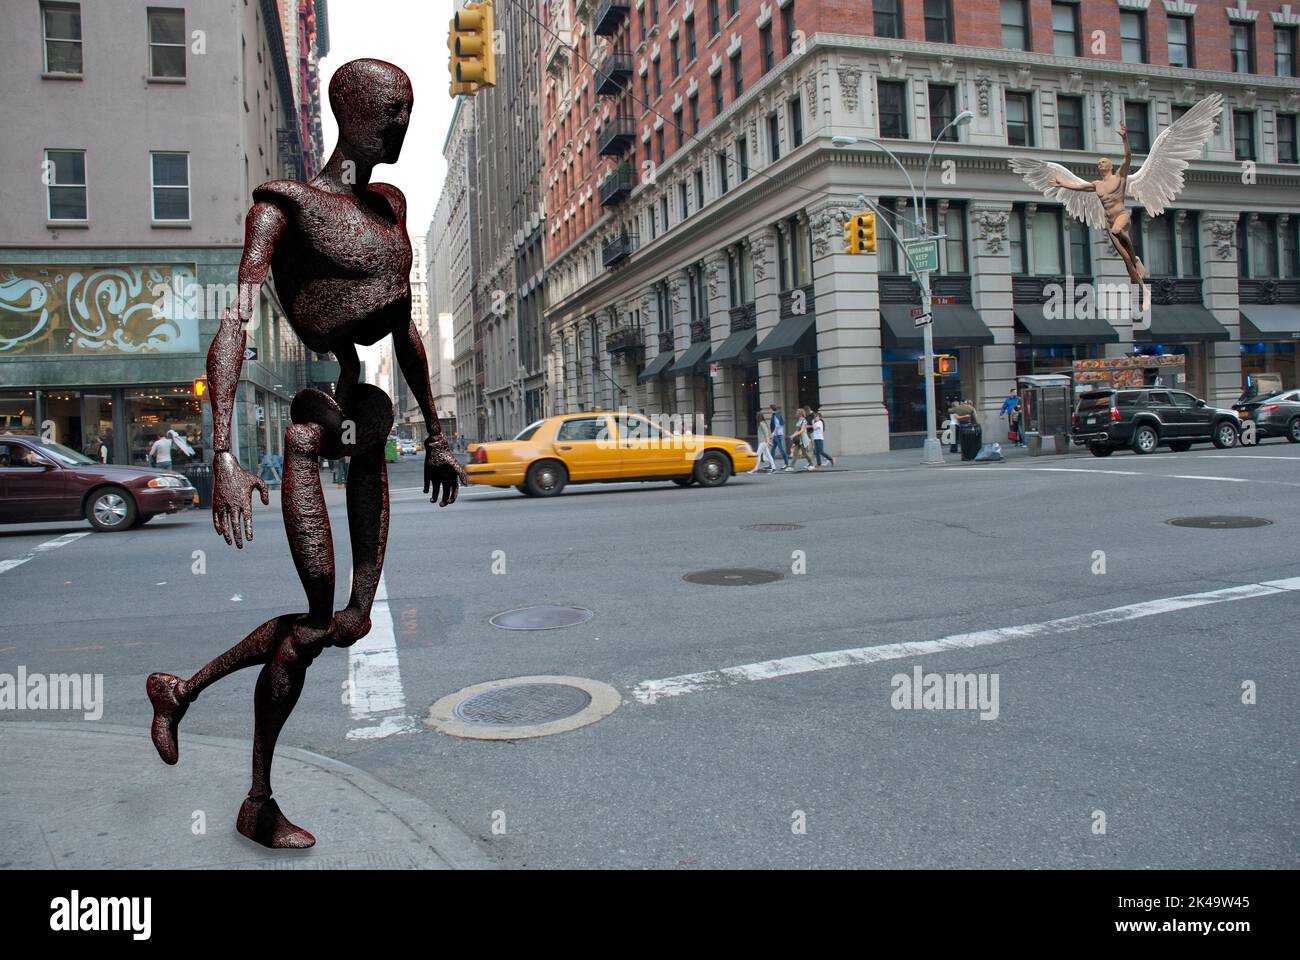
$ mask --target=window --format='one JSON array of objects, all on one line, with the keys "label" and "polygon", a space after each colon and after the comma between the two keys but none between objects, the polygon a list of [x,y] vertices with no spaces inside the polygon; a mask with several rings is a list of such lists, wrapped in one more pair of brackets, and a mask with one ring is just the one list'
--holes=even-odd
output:
[{"label": "window", "polygon": [[41,7],[43,26],[44,58],[44,69],[46,73],[79,74],[83,73],[81,21],[80,5],[73,3],[43,3]]},{"label": "window", "polygon": [[1059,144],[1062,149],[1085,150],[1084,133],[1084,120],[1083,99],[1079,97],[1060,95],[1057,99],[1057,109]]},{"label": "window", "polygon": [[1248,215],[1245,219],[1249,241],[1249,276],[1257,278],[1279,277],[1277,225],[1276,218],[1262,215],[1252,221],[1252,216]]},{"label": "window", "polygon": [[1031,50],[1029,30],[1027,4],[1026,0],[1001,0],[1001,29],[1002,45],[1005,50]]},{"label": "window", "polygon": [[1148,106],[1145,102],[1137,101],[1125,101],[1125,120],[1128,130],[1128,136],[1131,150],[1136,153],[1147,153],[1150,148],[1149,111]]},{"label": "window", "polygon": [[1232,60],[1232,71],[1239,73],[1251,73],[1255,72],[1254,53],[1254,35],[1253,24],[1245,23],[1231,23],[1230,28],[1230,49]]},{"label": "window", "polygon": [[803,142],[802,113],[801,98],[797,96],[792,98],[789,104],[791,137],[792,149],[798,148]]},{"label": "window", "polygon": [[1233,110],[1233,118],[1235,154],[1237,160],[1256,160],[1254,125],[1255,114],[1250,111]]},{"label": "window", "polygon": [[1181,225],[1180,232],[1180,271],[1182,277],[1196,277],[1200,275],[1199,226],[1199,222],[1196,213],[1187,213]]},{"label": "window", "polygon": [[679,217],[680,221],[686,220],[689,215],[689,199],[688,186],[686,182],[682,181],[679,185]]},{"label": "window", "polygon": [[774,51],[772,31],[772,26],[770,21],[760,29],[760,33],[762,56],[763,69],[765,73],[771,70],[774,65]]},{"label": "window", "polygon": [[696,194],[696,210],[701,209],[705,204],[704,181],[704,176],[703,169],[701,168],[694,171],[694,178]]},{"label": "window", "polygon": [[1192,19],[1188,17],[1169,16],[1167,24],[1168,60],[1170,66],[1190,68],[1194,66],[1193,57],[1193,38]]},{"label": "window", "polygon": [[673,74],[674,78],[679,78],[681,73],[680,50],[680,40],[678,36],[671,39],[671,51]]},{"label": "window", "polygon": [[1285,27],[1274,23],[1275,59],[1275,71],[1277,76],[1286,77],[1293,77],[1297,76],[1296,65],[1296,53],[1297,31],[1296,27]]},{"label": "window", "polygon": [[186,74],[186,40],[184,10],[151,8],[148,12],[149,46],[149,75],[153,78],[184,78]]},{"label": "window", "polygon": [[790,1],[781,11],[783,39],[783,53],[788,56],[793,49],[795,29],[794,18],[795,9],[794,0]]},{"label": "window", "polygon": [[557,441],[575,442],[608,440],[609,436],[606,422],[604,417],[588,417],[571,419],[564,421],[559,428],[556,435]]},{"label": "window", "polygon": [[1135,64],[1147,62],[1146,33],[1146,22],[1144,13],[1129,11],[1121,11],[1120,19],[1121,57],[1123,62]]},{"label": "window", "polygon": [[1035,212],[1031,225],[1033,254],[1033,273],[1038,276],[1054,276],[1063,274],[1063,242],[1064,238],[1061,208],[1040,206]]},{"label": "window", "polygon": [[953,42],[953,38],[951,26],[951,10],[949,0],[924,0],[925,40],[932,42],[949,43]]},{"label": "window", "polygon": [[1032,95],[1027,93],[1006,92],[1006,113],[1007,141],[1010,146],[1034,146],[1034,135],[1032,117]]},{"label": "window", "polygon": [[905,101],[906,83],[900,82],[877,80],[877,93],[880,133],[882,137],[903,139],[908,137],[908,128],[905,110]]},{"label": "window", "polygon": [[673,123],[676,133],[676,145],[677,149],[681,149],[684,143],[684,132],[682,110],[679,106],[673,113]]},{"label": "window", "polygon": [[713,93],[715,113],[715,117],[721,114],[724,109],[724,88],[721,70],[720,70],[712,76]]},{"label": "window", "polygon": [[662,165],[665,159],[665,135],[664,128],[662,126],[656,131],[658,162]]},{"label": "window", "polygon": [[663,228],[665,232],[669,229],[669,198],[665,195],[660,198],[660,217]]},{"label": "window", "polygon": [[188,221],[190,217],[189,174],[189,153],[178,153],[153,152],[151,157],[152,218],[156,221]]},{"label": "window", "polygon": [[780,156],[779,119],[777,113],[772,113],[768,118],[767,123],[769,142],[770,158],[771,162],[775,162]]},{"label": "window", "polygon": [[743,79],[741,59],[741,54],[739,50],[731,57],[731,64],[733,91],[733,98],[739,99],[743,92]]},{"label": "window", "polygon": [[1067,229],[1070,249],[1070,261],[1071,271],[1074,275],[1083,276],[1090,275],[1091,271],[1090,264],[1089,229],[1086,224],[1069,218]]},{"label": "window", "polygon": [[738,137],[736,143],[736,150],[738,170],[738,179],[741,183],[748,178],[749,174],[748,142],[747,137]]},{"label": "window", "polygon": [[671,310],[671,300],[666,282],[655,286],[656,304],[656,311],[658,319],[658,333],[671,333],[673,326]]},{"label": "window", "polygon": [[943,216],[942,229],[938,229],[938,204],[927,204],[927,218],[932,224],[932,230],[946,234],[943,244],[944,261],[942,265],[944,273],[967,273],[965,225],[965,210],[963,206],[955,204],[949,206]]},{"label": "window", "polygon": [[725,194],[729,189],[728,159],[725,150],[717,155],[717,160],[719,191],[720,195]]},{"label": "window", "polygon": [[728,5],[728,19],[734,18],[739,12],[739,4],[740,0],[729,0]]},{"label": "window", "polygon": [[694,136],[698,131],[700,119],[699,102],[698,94],[693,94],[689,99],[691,124],[690,133]]},{"label": "window", "polygon": [[657,237],[657,221],[656,212],[653,207],[646,211],[646,220],[648,224],[648,231],[652,241]]},{"label": "window", "polygon": [[1176,239],[1175,234],[1176,222],[1172,214],[1154,218],[1144,218],[1143,224],[1146,229],[1144,265],[1149,275],[1156,277],[1176,277],[1175,256]]},{"label": "window", "polygon": [[1010,266],[1013,275],[1028,275],[1029,271],[1025,241],[1025,210],[1023,206],[1015,205],[1012,210],[1008,222],[1008,239]]},{"label": "window", "polygon": [[1278,113],[1276,117],[1277,127],[1278,163],[1296,164],[1298,160],[1297,137],[1297,115]]},{"label": "window", "polygon": [[1057,56],[1081,56],[1078,8],[1077,4],[1069,2],[1053,2],[1052,7],[1053,51]]},{"label": "window", "polygon": [[688,62],[693,62],[697,57],[696,34],[694,17],[683,19],[683,29],[686,33],[687,41]]},{"label": "window", "polygon": [[873,7],[873,30],[877,37],[900,38],[904,36],[901,8],[902,0],[874,0]]},{"label": "window", "polygon": [[755,300],[754,283],[754,275],[751,250],[748,243],[739,243],[738,264],[740,287],[741,304],[751,303]]},{"label": "window", "polygon": [[661,65],[659,59],[653,60],[654,90],[656,98],[662,96]]},{"label": "window", "polygon": [[45,158],[48,183],[47,190],[47,215],[49,220],[62,220],[81,221],[87,219],[87,186],[85,156],[85,150],[45,150]]},{"label": "window", "polygon": [[958,138],[956,126],[950,126],[956,115],[955,104],[956,96],[954,87],[935,84],[931,83],[928,88],[930,121],[930,135],[932,140],[939,140],[942,133],[942,140],[956,142]]},{"label": "window", "polygon": [[720,19],[719,4],[718,0],[709,0],[708,9],[710,36],[717,36],[720,31]]}]

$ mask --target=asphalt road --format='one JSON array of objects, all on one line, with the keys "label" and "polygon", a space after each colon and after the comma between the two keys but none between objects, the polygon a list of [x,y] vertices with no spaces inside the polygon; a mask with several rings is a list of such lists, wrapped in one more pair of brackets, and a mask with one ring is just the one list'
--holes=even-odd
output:
[{"label": "asphalt road", "polygon": [[[937,469],[911,466],[913,454],[860,460],[863,469],[738,478],[717,491],[654,485],[575,487],[549,501],[478,487],[444,510],[421,497],[416,463],[396,465],[385,583],[394,650],[368,713],[341,697],[355,652],[328,649],[316,662],[281,743],[340,759],[418,798],[480,840],[491,858],[506,867],[1296,867],[1300,558],[1300,448],[1274,441],[1251,449],[1044,459]],[[157,669],[187,674],[270,616],[304,608],[275,505],[256,511],[254,542],[240,553],[217,538],[205,513],[162,519],[125,535],[94,534],[33,551],[84,524],[0,528],[0,560],[34,556],[1,573],[0,671],[105,673],[105,724],[147,727],[143,677]],[[623,704],[596,724],[559,735],[504,742],[459,739],[416,723],[434,701],[472,683],[537,674],[588,677],[614,686]],[[997,676],[996,717],[972,709],[897,710],[893,677],[922,671]],[[242,738],[251,732],[254,670],[212,686],[184,718],[185,733]],[[494,613],[537,603],[576,604],[595,611],[588,623],[550,631],[506,632],[487,623]],[[784,574],[765,586],[709,586],[683,581],[685,573],[719,567],[756,567]],[[1271,519],[1256,529],[1191,529],[1165,523],[1175,517],[1224,514]],[[350,569],[341,493],[330,491],[340,574]],[[752,523],[794,523],[799,529],[771,532],[744,529]],[[858,653],[810,660],[784,659],[847,649]],[[1274,581],[1283,584],[1228,594],[1228,588]],[[48,712],[0,719],[59,719]],[[1151,603],[1208,592],[1201,600]],[[291,811],[310,829],[311,811]]]}]

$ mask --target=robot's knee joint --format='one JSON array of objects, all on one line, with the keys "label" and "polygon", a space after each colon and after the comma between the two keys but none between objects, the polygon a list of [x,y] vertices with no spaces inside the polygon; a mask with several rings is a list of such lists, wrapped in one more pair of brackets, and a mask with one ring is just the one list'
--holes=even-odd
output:
[{"label": "robot's knee joint", "polygon": [[321,449],[322,427],[314,423],[296,423],[287,428],[285,436],[286,444],[292,453],[307,455],[317,455]]}]

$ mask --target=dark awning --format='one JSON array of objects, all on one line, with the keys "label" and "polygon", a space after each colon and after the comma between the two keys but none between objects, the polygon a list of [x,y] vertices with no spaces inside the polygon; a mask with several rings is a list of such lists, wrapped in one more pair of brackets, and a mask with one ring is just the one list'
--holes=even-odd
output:
[{"label": "dark awning", "polygon": [[1300,305],[1251,305],[1240,306],[1241,322],[1241,341],[1247,342],[1270,341],[1274,342],[1300,340]]},{"label": "dark awning", "polygon": [[709,357],[711,345],[707,340],[691,344],[668,372],[672,377],[680,377],[695,373],[699,365]]},{"label": "dark awning", "polygon": [[738,363],[745,352],[753,349],[757,339],[757,329],[750,328],[732,333],[726,338],[712,354],[712,361],[726,365],[733,365]]},{"label": "dark awning", "polygon": [[1151,307],[1150,328],[1142,328],[1136,320],[1133,331],[1134,340],[1139,342],[1226,341],[1231,339],[1229,332],[1202,304],[1158,304]]},{"label": "dark awning", "polygon": [[805,313],[780,320],[753,351],[753,356],[757,359],[764,359],[783,355],[811,353],[816,353],[815,326],[815,313]]},{"label": "dark awning", "polygon": [[[990,345],[994,343],[994,337],[973,307],[969,303],[933,306],[933,336],[935,345],[953,348]],[[912,306],[905,304],[885,304],[880,307],[882,322],[882,343],[885,348],[898,349],[921,349],[923,345],[923,329],[915,325],[911,315]]]},{"label": "dark awning", "polygon": [[1025,329],[1033,342],[1043,344],[1062,344],[1067,345],[1118,342],[1119,334],[1105,319],[1093,317],[1054,318],[1046,315],[1042,303],[1017,303],[1014,307],[1015,318]]},{"label": "dark awning", "polygon": [[673,361],[674,357],[672,350],[659,352],[647,365],[643,371],[638,377],[638,383],[645,383],[660,377]]}]

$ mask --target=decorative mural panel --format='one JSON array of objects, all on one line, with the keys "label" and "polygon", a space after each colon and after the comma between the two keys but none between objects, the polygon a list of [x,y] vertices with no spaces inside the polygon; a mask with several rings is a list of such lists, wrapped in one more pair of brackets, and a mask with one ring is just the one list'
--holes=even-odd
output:
[{"label": "decorative mural panel", "polygon": [[194,265],[156,264],[93,266],[75,264],[11,265],[0,265],[0,357],[23,355],[73,355],[199,353],[199,289]]}]

